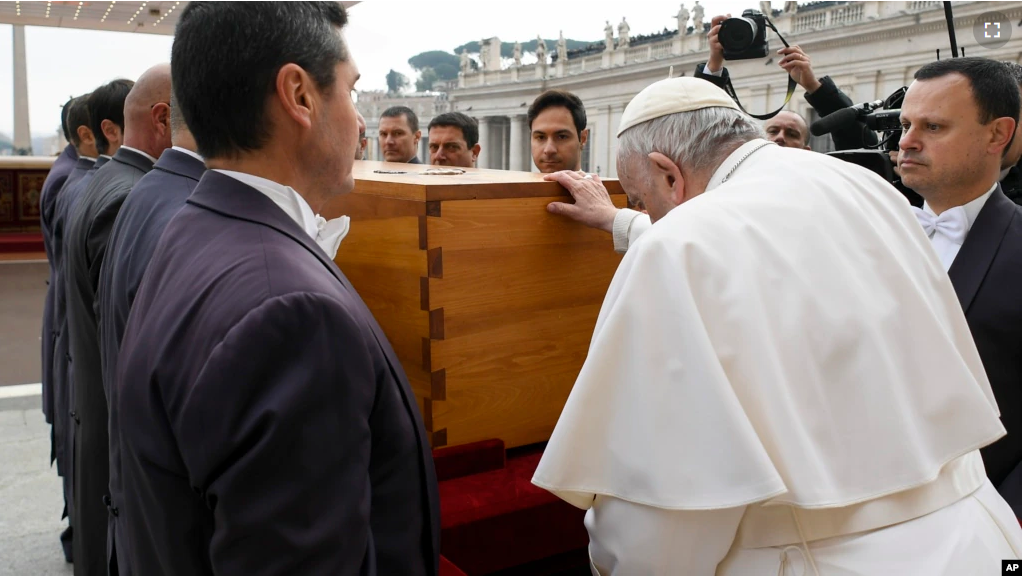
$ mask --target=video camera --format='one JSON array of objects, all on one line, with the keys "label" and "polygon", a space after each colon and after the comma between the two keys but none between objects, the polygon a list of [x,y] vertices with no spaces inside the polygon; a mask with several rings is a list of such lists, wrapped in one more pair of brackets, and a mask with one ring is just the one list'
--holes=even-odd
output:
[{"label": "video camera", "polygon": [[736,60],[762,58],[768,56],[768,46],[766,30],[768,24],[765,15],[756,10],[748,9],[743,12],[741,17],[727,19],[722,23],[718,34],[718,38],[723,48],[723,55],[726,60]]},{"label": "video camera", "polygon": [[841,109],[811,124],[810,131],[815,136],[821,136],[832,132],[837,129],[856,124],[864,124],[871,130],[883,133],[880,142],[875,147],[831,152],[829,154],[845,161],[862,166],[878,174],[890,182],[898,180],[888,153],[899,151],[898,145],[902,130],[900,118],[902,104],[907,88],[903,87],[895,91],[884,100],[869,102]]}]

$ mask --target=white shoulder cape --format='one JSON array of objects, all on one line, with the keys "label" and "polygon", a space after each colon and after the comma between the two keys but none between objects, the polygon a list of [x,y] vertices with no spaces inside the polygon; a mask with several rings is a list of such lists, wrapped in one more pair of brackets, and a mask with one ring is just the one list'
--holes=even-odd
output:
[{"label": "white shoulder cape", "polygon": [[990,386],[953,288],[907,202],[890,185],[868,171],[823,155],[769,146],[750,155],[723,185],[725,173],[760,140],[746,144],[724,162],[705,193],[673,210],[631,246],[609,288],[582,369],[532,481],[578,507],[588,508],[597,494],[667,509],[719,509],[769,500],[809,508],[843,507],[912,488],[933,480],[945,464],[1004,435]]}]

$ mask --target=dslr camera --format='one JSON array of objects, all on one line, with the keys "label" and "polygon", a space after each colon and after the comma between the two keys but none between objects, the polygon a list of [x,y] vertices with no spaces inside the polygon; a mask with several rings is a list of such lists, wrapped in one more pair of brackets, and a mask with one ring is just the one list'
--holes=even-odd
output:
[{"label": "dslr camera", "polygon": [[736,60],[760,58],[768,57],[768,45],[766,33],[766,16],[757,10],[748,9],[743,12],[741,17],[727,19],[721,25],[718,36],[723,48],[723,55],[726,60]]}]

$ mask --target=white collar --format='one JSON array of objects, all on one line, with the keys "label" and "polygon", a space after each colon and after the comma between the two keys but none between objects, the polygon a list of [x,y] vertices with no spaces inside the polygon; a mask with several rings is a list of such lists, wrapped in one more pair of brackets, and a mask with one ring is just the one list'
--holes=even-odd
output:
[{"label": "white collar", "polygon": [[728,176],[750,155],[760,148],[773,143],[764,139],[756,138],[743,144],[730,154],[718,167],[713,174],[705,190],[709,191],[721,185]]},{"label": "white collar", "polygon": [[122,144],[121,148],[136,153],[145,157],[154,163],[158,160],[146,152],[145,152],[135,148],[123,145]]},{"label": "white collar", "polygon": [[81,159],[84,159],[95,163],[96,159],[97,158],[85,156],[83,155],[79,155],[80,160]]},{"label": "white collar", "polygon": [[188,155],[204,163],[205,162],[203,157],[197,153],[182,147],[174,145],[176,146],[172,146],[172,149],[177,151]]},{"label": "white collar", "polygon": [[112,156],[110,155],[104,154],[100,154],[99,156],[100,158],[104,158],[108,160],[112,159]]},{"label": "white collar", "polygon": [[[993,193],[998,185],[997,181],[989,190],[977,198],[963,205],[962,205],[967,217],[967,225],[966,230],[968,233],[987,200]],[[925,200],[923,207],[923,211],[933,216],[937,214],[932,209]]]},{"label": "white collar", "polygon": [[292,188],[258,176],[229,170],[215,169],[216,171],[240,181],[264,194],[301,227],[320,247],[332,260],[336,255],[339,245],[349,230],[350,220],[348,216],[342,216],[329,221],[314,213],[304,198]]}]

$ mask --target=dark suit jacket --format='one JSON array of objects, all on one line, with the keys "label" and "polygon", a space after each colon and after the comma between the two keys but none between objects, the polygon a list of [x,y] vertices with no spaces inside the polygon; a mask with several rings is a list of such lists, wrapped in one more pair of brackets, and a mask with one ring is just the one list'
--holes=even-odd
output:
[{"label": "dark suit jacket", "polygon": [[75,526],[74,561],[76,575],[105,575],[107,571],[107,504],[109,476],[107,403],[102,378],[96,309],[99,274],[105,255],[109,235],[121,205],[131,189],[152,167],[152,162],[146,157],[121,147],[108,164],[98,170],[72,212],[65,242],[64,268],[71,370],[73,374],[75,422],[74,457]]},{"label": "dark suit jacket", "polygon": [[1006,196],[1016,204],[1020,206],[1022,198],[1021,197],[1021,166],[1023,166],[1023,159],[1011,168],[1005,178],[1001,180],[1000,185]]},{"label": "dark suit jacket", "polygon": [[120,344],[130,309],[156,246],[168,222],[184,205],[206,168],[201,160],[174,149],[166,149],[154,166],[132,189],[118,214],[108,241],[99,284],[99,331],[103,381],[107,396],[110,437],[109,442],[110,476],[109,485],[111,504],[118,512],[117,516],[111,515],[113,534],[116,545],[117,562],[120,576],[127,576],[131,573],[127,553],[130,543],[130,536],[119,516],[123,504],[121,484],[119,444],[117,440],[118,418],[116,407],[116,388],[112,387]]},{"label": "dark suit jacket", "polygon": [[[837,87],[830,77],[825,76],[819,79],[821,87],[813,93],[805,93],[805,98],[818,114],[822,118],[842,108],[853,106],[851,99]],[[857,123],[834,130],[831,134],[836,150],[844,150],[857,149],[878,144],[877,135],[864,124]],[[705,63],[699,63],[697,67],[694,77],[709,81],[723,89],[730,78],[727,69],[723,67],[721,77],[705,73]]]},{"label": "dark suit jacket", "polygon": [[97,170],[109,160],[104,156],[94,161],[80,157],[57,197],[54,211],[51,246],[54,274],[50,281],[53,292],[52,329],[54,344],[51,372],[54,400],[54,437],[58,474],[64,477],[64,491],[69,510],[73,508],[72,474],[64,472],[71,470],[73,449],[65,448],[73,446],[73,427],[68,424],[74,418],[70,414],[72,407],[69,379],[69,354],[66,327],[66,302],[63,279],[64,236],[69,213],[77,205],[77,201]]},{"label": "dark suit jacket", "polygon": [[[52,229],[56,198],[76,165],[78,153],[70,143],[55,160],[44,182],[40,196],[41,227],[45,249],[50,267],[50,274],[44,307],[41,341],[41,372],[43,412],[47,423],[53,423],[53,389],[50,375],[52,364],[53,340],[52,328],[53,284],[54,270],[52,240]],[[51,464],[55,457],[55,444],[51,448]]]},{"label": "dark suit jacket", "polygon": [[[979,213],[949,270],[949,275],[963,309],[998,404],[1007,436],[980,450],[990,479],[997,488],[1021,461],[1021,363],[1021,354],[1023,325],[1020,294],[1023,293],[1021,243],[1021,209],[1006,197],[999,188],[989,198]],[[1014,487],[1017,503],[1021,488],[1018,481]]]},{"label": "dark suit jacket", "polygon": [[414,157],[410,159],[407,163],[412,164],[422,164],[422,163],[418,157],[419,156],[414,156]]},{"label": "dark suit jacket", "polygon": [[209,170],[163,234],[132,307],[122,342],[115,381],[124,493],[123,517],[132,535],[131,558],[135,574],[204,576],[331,575],[432,575],[437,573],[439,528],[438,494],[432,459],[415,398],[391,346],[364,303],[340,270],[299,226],[262,193],[226,175]]}]

